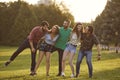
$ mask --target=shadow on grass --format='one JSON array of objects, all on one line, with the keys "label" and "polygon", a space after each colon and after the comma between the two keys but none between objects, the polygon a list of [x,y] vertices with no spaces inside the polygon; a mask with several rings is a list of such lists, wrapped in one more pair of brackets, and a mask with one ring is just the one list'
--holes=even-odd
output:
[{"label": "shadow on grass", "polygon": [[[117,54],[113,52],[105,51],[101,51],[101,61],[107,60],[116,59],[118,58],[119,60],[120,56],[119,58],[120,54]],[[93,55],[93,62],[96,61],[97,61],[97,54],[96,50],[94,50]]]},{"label": "shadow on grass", "polygon": [[120,80],[120,68],[116,68],[112,70],[106,70],[98,72],[94,72],[94,74],[93,79],[96,80]]},{"label": "shadow on grass", "polygon": [[8,77],[0,78],[2,80],[14,80],[12,79],[17,80],[18,78],[22,78],[26,75],[19,75],[21,76],[16,76]]},{"label": "shadow on grass", "polygon": [[[1,59],[0,66],[0,71],[6,71],[19,70],[30,69],[31,65],[31,54],[20,54],[13,60],[15,61],[12,61],[9,65],[5,67],[5,63],[8,59],[9,61],[9,59],[11,55],[9,56],[0,56],[0,61]],[[52,53],[51,59],[52,57],[51,61],[51,65],[53,66],[56,66],[58,63],[58,57],[55,52],[53,55]],[[40,65],[40,67],[46,66],[46,62],[45,55]],[[37,52],[36,60],[37,62],[38,54]]]},{"label": "shadow on grass", "polygon": [[62,76],[58,77],[57,77],[54,75],[48,77],[44,76],[40,76],[39,79],[36,75],[36,78],[39,80],[120,80],[120,74],[119,76],[120,72],[120,68],[116,68],[112,70],[107,70],[96,72],[93,73],[93,77],[91,78],[88,77],[88,73],[79,75],[79,77],[77,78],[70,78],[70,76],[60,77]]},{"label": "shadow on grass", "polygon": [[0,78],[0,80],[18,80],[16,79],[21,80],[120,80],[120,74],[119,76],[120,72],[120,68],[116,68],[112,70],[107,70],[96,72],[95,71],[92,78],[88,78],[88,74],[87,73],[83,75],[82,74],[78,76],[80,77],[76,78],[70,78],[69,76],[61,77],[56,77],[54,74],[49,76],[50,77],[46,77],[45,75],[39,75],[39,74],[36,76],[30,76],[27,74],[23,75],[22,73],[22,75],[16,74],[12,76],[8,77],[4,77]]},{"label": "shadow on grass", "polygon": [[10,56],[0,56],[1,61],[0,66],[0,70],[3,71],[16,70],[25,69],[29,69],[30,67],[31,59],[30,61],[31,57],[30,55],[32,54],[28,55],[30,54],[26,54],[22,55],[24,54],[21,55],[21,54],[17,56],[14,61],[13,61],[6,67],[5,68],[5,63],[8,59],[9,61]]},{"label": "shadow on grass", "polygon": [[[1,65],[0,68],[1,71],[16,70],[30,69],[31,64],[30,66],[31,62],[31,54],[27,53],[29,54],[25,54],[21,53],[23,54],[18,55],[12,63],[6,67],[3,68],[4,64],[10,57],[11,56],[0,56],[1,63],[0,64]],[[104,52],[103,52],[102,56],[101,61],[114,59],[119,58],[120,54],[108,54]],[[59,53],[55,52],[51,55],[51,68],[53,66],[57,66],[58,64],[58,54]],[[44,67],[42,66],[46,66],[45,57],[43,58],[45,59],[43,59],[41,64],[40,65],[40,66]],[[97,58],[96,59],[96,55],[97,54],[93,53],[93,62],[94,62],[98,61],[96,60]],[[76,54],[75,59],[73,62],[75,65],[76,63],[77,55],[79,54]],[[82,64],[87,64],[83,62]],[[96,52],[95,50],[94,52]]]}]

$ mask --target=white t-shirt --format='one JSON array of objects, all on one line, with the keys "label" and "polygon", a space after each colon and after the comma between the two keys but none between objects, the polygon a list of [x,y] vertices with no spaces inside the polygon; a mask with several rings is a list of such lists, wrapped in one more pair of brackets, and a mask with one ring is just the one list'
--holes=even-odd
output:
[{"label": "white t-shirt", "polygon": [[60,35],[57,35],[52,39],[50,35],[51,34],[46,33],[48,34],[45,34],[45,41],[47,44],[54,45],[59,36]]},{"label": "white t-shirt", "polygon": [[74,32],[75,33],[71,33],[69,42],[67,42],[73,45],[80,45],[80,37],[78,38],[76,33]]}]

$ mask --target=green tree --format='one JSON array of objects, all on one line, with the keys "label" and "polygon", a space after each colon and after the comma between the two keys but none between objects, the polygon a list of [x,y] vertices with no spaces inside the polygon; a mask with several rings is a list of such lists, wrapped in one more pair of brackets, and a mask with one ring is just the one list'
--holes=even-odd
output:
[{"label": "green tree", "polygon": [[116,42],[120,41],[120,26],[119,28],[120,22],[120,0],[108,0],[108,1],[104,10],[103,11],[96,19],[93,23],[93,24],[95,27],[95,31],[97,35],[98,35],[101,40],[107,40],[107,42],[114,42],[118,41]]},{"label": "green tree", "polygon": [[8,45],[17,45],[21,43],[21,41],[25,39],[31,30],[34,26],[39,26],[41,22],[41,21],[46,20],[50,23],[50,27],[56,24],[60,25],[60,26],[62,25],[64,20],[69,19],[72,21],[72,26],[74,22],[74,17],[68,12],[70,11],[65,11],[60,9],[59,5],[52,4],[48,5],[40,4],[42,5],[31,5],[23,1],[19,0],[18,1],[6,3],[0,3],[0,22],[1,20],[0,27],[0,44],[5,45],[5,44]]},{"label": "green tree", "polygon": [[1,20],[0,25],[0,31],[1,29],[0,34],[0,43],[3,44],[7,44],[6,41],[10,30],[13,25],[17,15],[18,15],[19,6],[20,8],[19,2],[16,2],[12,3],[0,3],[0,22]]},{"label": "green tree", "polygon": [[8,43],[12,45],[20,44],[22,40],[26,38],[26,37],[34,26],[36,25],[37,21],[37,19],[34,13],[32,8],[27,4],[29,3],[21,2],[20,4],[21,6],[19,10],[19,12],[14,22],[14,24],[10,30],[9,35],[8,39],[9,37]]},{"label": "green tree", "polygon": [[36,5],[34,8],[34,10],[36,14],[37,18],[39,22],[38,23],[39,25],[40,21],[45,20],[47,20],[50,24],[50,26],[52,26],[56,24],[57,24],[61,26],[62,25],[64,20],[66,19],[70,19],[72,22],[72,26],[74,22],[74,18],[69,12],[63,13],[62,11],[59,7],[59,5],[56,5],[52,4],[47,6],[42,4],[43,5]]}]

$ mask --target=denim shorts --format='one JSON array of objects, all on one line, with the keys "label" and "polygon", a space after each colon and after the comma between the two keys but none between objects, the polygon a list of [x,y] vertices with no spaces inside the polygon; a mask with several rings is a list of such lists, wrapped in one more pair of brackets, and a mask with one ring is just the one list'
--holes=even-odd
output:
[{"label": "denim shorts", "polygon": [[39,47],[39,51],[49,52],[53,52],[53,45],[47,44],[46,42],[42,42],[44,43],[41,43]]},{"label": "denim shorts", "polygon": [[76,53],[76,48],[77,46],[76,45],[68,44],[67,45],[65,49],[65,51],[72,53],[76,54],[74,53]]}]

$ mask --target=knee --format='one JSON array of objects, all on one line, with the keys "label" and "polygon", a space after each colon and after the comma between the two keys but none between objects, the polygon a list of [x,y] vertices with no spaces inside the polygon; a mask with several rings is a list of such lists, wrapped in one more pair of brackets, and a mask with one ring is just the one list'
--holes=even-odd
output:
[{"label": "knee", "polygon": [[50,64],[50,60],[46,60],[46,63],[49,64]]},{"label": "knee", "polygon": [[82,61],[80,61],[82,60],[78,61],[77,60],[76,65],[80,65]]},{"label": "knee", "polygon": [[87,64],[91,64],[91,60],[87,60],[87,62],[86,60]]}]

